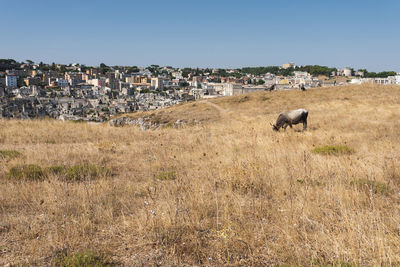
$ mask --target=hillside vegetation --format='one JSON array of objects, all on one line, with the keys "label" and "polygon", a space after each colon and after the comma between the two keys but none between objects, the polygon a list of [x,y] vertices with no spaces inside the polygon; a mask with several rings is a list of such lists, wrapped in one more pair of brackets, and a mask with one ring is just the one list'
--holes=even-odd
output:
[{"label": "hillside vegetation", "polygon": [[[192,102],[153,112],[130,114],[131,117],[150,116],[163,123],[196,120],[197,124],[143,131],[134,126],[114,127],[104,124],[73,123],[50,120],[0,120],[0,264],[42,265],[123,265],[127,266],[158,265],[168,266],[201,265],[259,266],[265,265],[345,266],[400,265],[400,87],[364,85],[294,91],[261,92],[238,96]],[[281,111],[303,107],[309,110],[309,130],[301,133],[301,124],[280,132],[273,132],[270,125]]]}]

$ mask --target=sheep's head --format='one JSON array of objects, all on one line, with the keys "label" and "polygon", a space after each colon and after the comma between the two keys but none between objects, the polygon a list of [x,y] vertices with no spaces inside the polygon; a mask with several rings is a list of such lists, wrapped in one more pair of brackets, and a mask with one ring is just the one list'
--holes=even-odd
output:
[{"label": "sheep's head", "polygon": [[271,125],[273,130],[275,131],[279,131],[279,127],[271,123],[269,124]]}]

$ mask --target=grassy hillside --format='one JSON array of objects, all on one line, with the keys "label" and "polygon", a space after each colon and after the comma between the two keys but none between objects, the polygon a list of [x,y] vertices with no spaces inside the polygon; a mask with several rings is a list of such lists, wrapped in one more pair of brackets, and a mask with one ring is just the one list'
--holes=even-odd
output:
[{"label": "grassy hillside", "polygon": [[[128,115],[134,117],[149,116],[163,122],[197,120],[201,123],[183,127],[144,131],[132,126],[112,127],[107,124],[94,124],[39,120],[28,121],[0,120],[0,264],[77,265],[96,263],[132,266],[149,265],[321,265],[399,265],[400,259],[400,87],[367,85],[295,91],[263,92],[189,103],[153,112]],[[309,109],[309,131],[301,132],[301,125],[276,133],[269,126],[281,111],[296,108]]]}]

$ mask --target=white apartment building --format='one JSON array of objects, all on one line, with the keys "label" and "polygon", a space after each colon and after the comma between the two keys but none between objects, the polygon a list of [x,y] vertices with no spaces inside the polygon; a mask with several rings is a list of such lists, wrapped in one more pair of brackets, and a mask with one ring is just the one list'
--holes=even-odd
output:
[{"label": "white apartment building", "polygon": [[395,81],[397,85],[400,85],[400,73],[398,73],[395,77]]},{"label": "white apartment building", "polygon": [[244,87],[240,84],[227,83],[223,84],[224,88],[224,96],[230,96],[234,95],[234,91],[237,90],[239,90],[243,88]]},{"label": "white apartment building", "polygon": [[106,85],[106,80],[105,78],[102,78],[98,79],[94,79],[88,80],[88,84],[89,84],[100,87],[105,87]]},{"label": "white apartment building", "polygon": [[182,72],[173,72],[172,75],[173,76],[177,79],[183,79],[184,78],[182,74]]},{"label": "white apartment building", "polygon": [[351,76],[352,76],[352,69],[350,68],[344,68],[343,71],[344,76],[348,76],[346,77]]},{"label": "white apartment building", "polygon": [[392,84],[396,84],[396,80],[395,76],[390,76],[386,78],[375,78],[375,83],[380,84],[387,85]]},{"label": "white apartment building", "polygon": [[159,78],[151,78],[151,87],[157,90],[162,90],[164,88],[163,84],[163,80]]}]

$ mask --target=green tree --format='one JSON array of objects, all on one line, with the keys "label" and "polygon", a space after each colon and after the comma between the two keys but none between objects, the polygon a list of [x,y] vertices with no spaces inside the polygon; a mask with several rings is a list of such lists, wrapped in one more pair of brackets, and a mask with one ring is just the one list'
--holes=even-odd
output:
[{"label": "green tree", "polygon": [[23,78],[19,77],[17,80],[17,86],[20,87],[26,86],[26,84]]},{"label": "green tree", "polygon": [[153,74],[151,75],[157,76],[159,73],[158,68],[157,66],[159,65],[152,65],[146,68]]},{"label": "green tree", "polygon": [[68,72],[67,71],[67,70],[65,66],[66,65],[61,65],[60,68],[59,72],[60,71],[62,73]]},{"label": "green tree", "polygon": [[189,83],[185,81],[185,82],[180,83],[180,87],[188,87],[189,85]]},{"label": "green tree", "polygon": [[109,72],[109,67],[103,63],[101,63],[100,66],[100,70],[102,74],[105,74],[108,70]]},{"label": "green tree", "polygon": [[262,85],[265,84],[265,81],[261,79],[259,79],[256,84],[258,85]]},{"label": "green tree", "polygon": [[377,73],[375,72],[368,72],[368,71],[364,69],[364,77],[369,78],[387,78],[389,76],[395,76],[397,73],[393,71],[385,71]]},{"label": "green tree", "polygon": [[186,78],[188,77],[191,72],[192,74],[192,69],[190,68],[184,68],[182,71],[182,76]]},{"label": "green tree", "polygon": [[136,66],[131,66],[133,67],[130,67],[127,69],[127,73],[135,73],[139,72],[139,68]]}]

